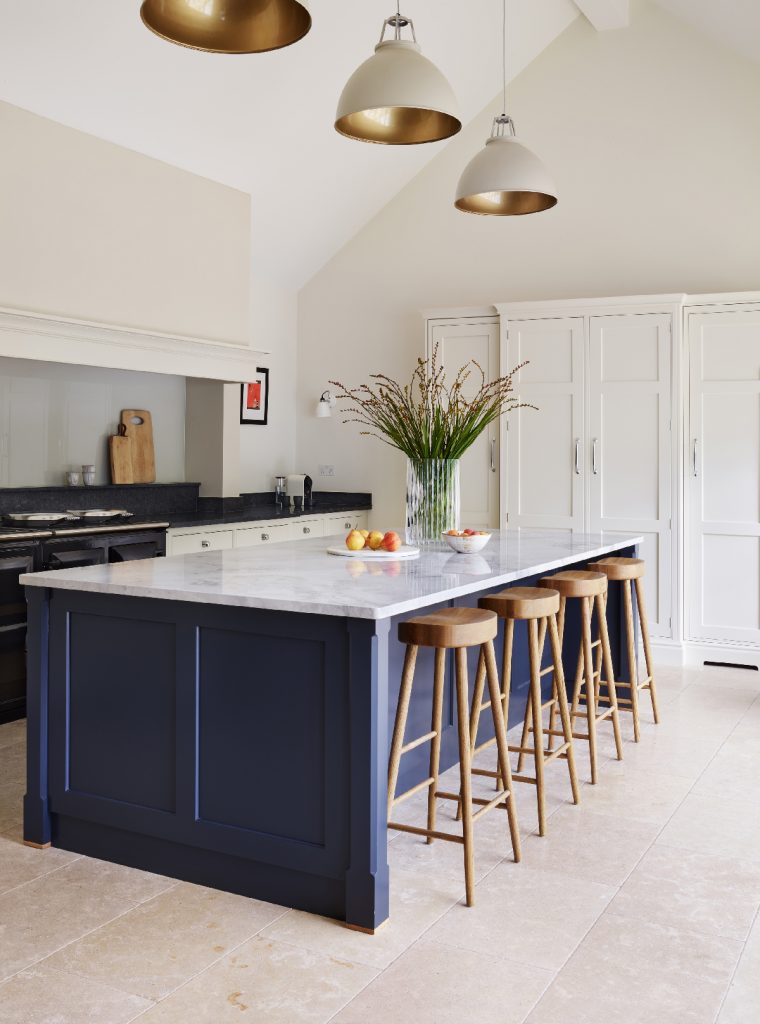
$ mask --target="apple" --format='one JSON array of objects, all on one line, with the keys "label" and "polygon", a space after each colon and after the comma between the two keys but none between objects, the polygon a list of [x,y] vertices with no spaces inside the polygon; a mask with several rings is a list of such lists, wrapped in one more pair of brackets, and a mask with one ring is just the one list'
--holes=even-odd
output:
[{"label": "apple", "polygon": [[383,543],[384,533],[377,531],[371,531],[368,536],[367,541],[367,546],[373,550],[379,550]]},{"label": "apple", "polygon": [[358,531],[366,541],[369,536],[370,531],[365,529],[362,529]]},{"label": "apple", "polygon": [[476,535],[476,531],[468,528],[463,531],[463,535],[466,536],[472,536]]},{"label": "apple", "polygon": [[386,551],[391,552],[397,551],[401,545],[401,540],[398,534],[394,531],[387,531],[382,540],[382,546]]},{"label": "apple", "polygon": [[356,551],[363,549],[365,546],[365,539],[358,530],[351,530],[346,538],[346,545],[349,550]]}]

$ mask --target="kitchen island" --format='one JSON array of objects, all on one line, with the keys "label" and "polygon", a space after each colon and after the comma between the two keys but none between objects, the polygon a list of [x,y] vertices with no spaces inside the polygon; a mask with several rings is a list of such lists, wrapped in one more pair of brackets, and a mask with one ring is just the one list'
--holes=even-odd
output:
[{"label": "kitchen island", "polygon": [[[327,555],[328,538],[290,542],[270,548],[236,549],[22,576],[29,604],[28,777],[24,819],[25,843],[62,848],[338,918],[360,929],[375,930],[389,915],[385,809],[389,722],[395,711],[403,651],[396,637],[399,620],[441,607],[477,604],[479,597],[516,582],[526,585],[558,568],[579,567],[606,553],[632,555],[641,539],[537,531],[498,531],[480,555],[458,555],[446,548],[424,552],[418,559],[375,562]],[[429,730],[432,652],[420,651],[409,729]],[[510,723],[523,717],[528,681],[526,642],[519,632],[515,644]],[[427,777],[424,746],[404,758],[401,785]],[[451,700],[447,698],[441,768],[457,762]],[[578,628],[569,615],[566,636],[568,664],[574,670]],[[611,596],[610,629],[614,658],[619,657],[619,614]]]}]

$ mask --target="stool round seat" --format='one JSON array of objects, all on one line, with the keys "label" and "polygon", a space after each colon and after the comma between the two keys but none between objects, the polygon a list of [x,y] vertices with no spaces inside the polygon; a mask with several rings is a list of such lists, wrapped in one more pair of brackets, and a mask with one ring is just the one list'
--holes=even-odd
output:
[{"label": "stool round seat", "polygon": [[609,557],[590,563],[593,570],[604,573],[610,581],[633,580],[643,578],[645,571],[645,562],[641,559],[626,557]]},{"label": "stool round seat", "polygon": [[456,607],[443,609],[421,616],[408,619],[399,624],[398,637],[402,643],[417,646],[444,649],[453,649],[477,646],[493,641],[498,631],[498,619],[494,612],[479,608]]},{"label": "stool round seat", "polygon": [[480,599],[479,604],[480,608],[492,611],[501,618],[521,621],[544,618],[558,612],[560,601],[559,591],[536,587],[514,587]]},{"label": "stool round seat", "polygon": [[605,593],[607,589],[608,578],[602,571],[567,570],[539,580],[539,586],[558,591],[563,598],[591,598]]}]

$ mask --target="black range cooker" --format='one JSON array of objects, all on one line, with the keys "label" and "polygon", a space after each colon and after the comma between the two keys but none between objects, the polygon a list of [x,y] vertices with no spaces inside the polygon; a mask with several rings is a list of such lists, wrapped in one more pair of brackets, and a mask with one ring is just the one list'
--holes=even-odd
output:
[{"label": "black range cooker", "polygon": [[27,613],[24,589],[19,582],[20,575],[31,572],[134,560],[165,555],[167,523],[158,522],[94,526],[66,521],[65,526],[40,528],[17,525],[0,524],[0,723],[21,717],[25,714],[26,675],[26,627]]}]

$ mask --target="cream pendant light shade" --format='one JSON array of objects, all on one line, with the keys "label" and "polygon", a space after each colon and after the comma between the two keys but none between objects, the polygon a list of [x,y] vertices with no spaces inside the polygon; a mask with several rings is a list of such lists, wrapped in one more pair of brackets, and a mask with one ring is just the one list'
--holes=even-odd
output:
[{"label": "cream pendant light shade", "polygon": [[[450,84],[438,68],[421,53],[411,20],[398,14],[384,21],[382,34],[374,54],[355,71],[344,88],[338,104],[335,127],[338,132],[354,140],[393,145],[419,144],[442,140],[459,132],[461,128],[457,102]],[[401,39],[401,30],[407,26],[411,28],[412,40]],[[385,33],[388,26],[394,30],[394,38],[385,40]]]},{"label": "cream pendant light shade", "polygon": [[459,180],[455,200],[455,207],[464,212],[483,215],[516,216],[540,212],[551,208],[557,204],[556,187],[540,159],[516,138],[514,123],[506,111],[506,0],[503,0],[503,113],[494,119],[492,133],[485,146],[468,164]]},{"label": "cream pendant light shade", "polygon": [[141,17],[145,25],[162,38],[186,47],[213,52],[232,54],[264,52],[288,46],[304,37],[311,27],[311,18],[304,0],[144,0],[141,9]]},{"label": "cream pendant light shade", "polygon": [[[460,211],[484,215],[509,216],[530,214],[549,209],[557,204],[556,188],[544,165],[534,153],[516,139],[511,119],[504,115],[495,119],[493,134],[464,170],[458,184],[455,205]],[[504,130],[507,124],[512,131],[507,135]]]}]

